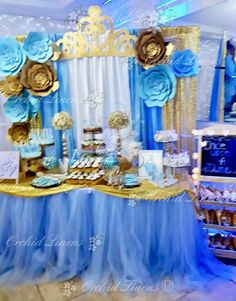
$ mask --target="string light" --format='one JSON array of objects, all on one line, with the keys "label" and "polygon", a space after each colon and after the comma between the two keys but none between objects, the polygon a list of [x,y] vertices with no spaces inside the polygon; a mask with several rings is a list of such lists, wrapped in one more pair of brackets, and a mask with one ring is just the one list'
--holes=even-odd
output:
[{"label": "string light", "polygon": [[192,177],[193,180],[199,180],[199,175],[197,174],[193,174]]},{"label": "string light", "polygon": [[192,129],[192,133],[195,137],[196,136],[200,135],[198,134],[198,130],[194,129],[193,131]]},{"label": "string light", "polygon": [[200,172],[199,168],[197,167],[195,167],[192,171],[193,174],[199,174]]},{"label": "string light", "polygon": [[201,144],[202,147],[206,147],[208,143],[206,142],[208,141],[202,141]]}]

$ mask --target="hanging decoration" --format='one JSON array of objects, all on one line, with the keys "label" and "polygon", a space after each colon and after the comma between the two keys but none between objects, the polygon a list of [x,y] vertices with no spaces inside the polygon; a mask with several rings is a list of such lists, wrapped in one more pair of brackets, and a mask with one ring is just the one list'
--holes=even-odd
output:
[{"label": "hanging decoration", "polygon": [[176,90],[176,79],[174,74],[171,68],[167,65],[158,65],[143,72],[139,75],[138,80],[139,93],[140,97],[144,99],[145,103],[148,107],[155,107],[153,106],[163,107],[166,103],[168,101],[174,98]]}]

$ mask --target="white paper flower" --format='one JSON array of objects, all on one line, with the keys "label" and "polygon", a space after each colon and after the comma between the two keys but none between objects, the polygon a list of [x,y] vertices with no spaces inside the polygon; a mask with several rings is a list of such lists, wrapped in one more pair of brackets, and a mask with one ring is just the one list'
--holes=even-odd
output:
[{"label": "white paper flower", "polygon": [[56,113],[52,120],[52,124],[55,129],[58,130],[64,130],[68,129],[72,127],[73,121],[70,115],[66,112],[59,112],[61,113]]}]

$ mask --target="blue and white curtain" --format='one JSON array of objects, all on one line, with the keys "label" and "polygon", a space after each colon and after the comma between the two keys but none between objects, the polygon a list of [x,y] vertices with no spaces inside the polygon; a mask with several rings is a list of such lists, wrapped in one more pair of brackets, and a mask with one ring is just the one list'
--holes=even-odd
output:
[{"label": "blue and white curtain", "polygon": [[[156,131],[162,129],[162,108],[158,107],[147,107],[142,99],[138,95],[138,77],[144,70],[141,65],[137,64],[135,59],[131,58],[129,60],[129,82],[131,99],[132,117],[132,122],[134,131],[136,134],[136,139],[140,142],[142,142],[143,148],[148,150],[151,149],[159,149],[158,144],[154,140],[154,135]],[[131,35],[137,35],[138,30],[131,31]]]}]

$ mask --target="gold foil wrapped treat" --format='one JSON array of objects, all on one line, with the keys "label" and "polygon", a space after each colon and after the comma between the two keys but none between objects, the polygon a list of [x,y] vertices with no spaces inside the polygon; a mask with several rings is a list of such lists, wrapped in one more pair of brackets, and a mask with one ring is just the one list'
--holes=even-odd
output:
[{"label": "gold foil wrapped treat", "polygon": [[218,224],[221,225],[222,210],[223,209],[216,209],[216,215]]},{"label": "gold foil wrapped treat", "polygon": [[236,225],[236,211],[233,212],[232,224],[235,228]]},{"label": "gold foil wrapped treat", "polygon": [[203,213],[207,224],[208,223],[209,225],[210,221],[210,218],[208,209],[204,208],[203,211]]}]

